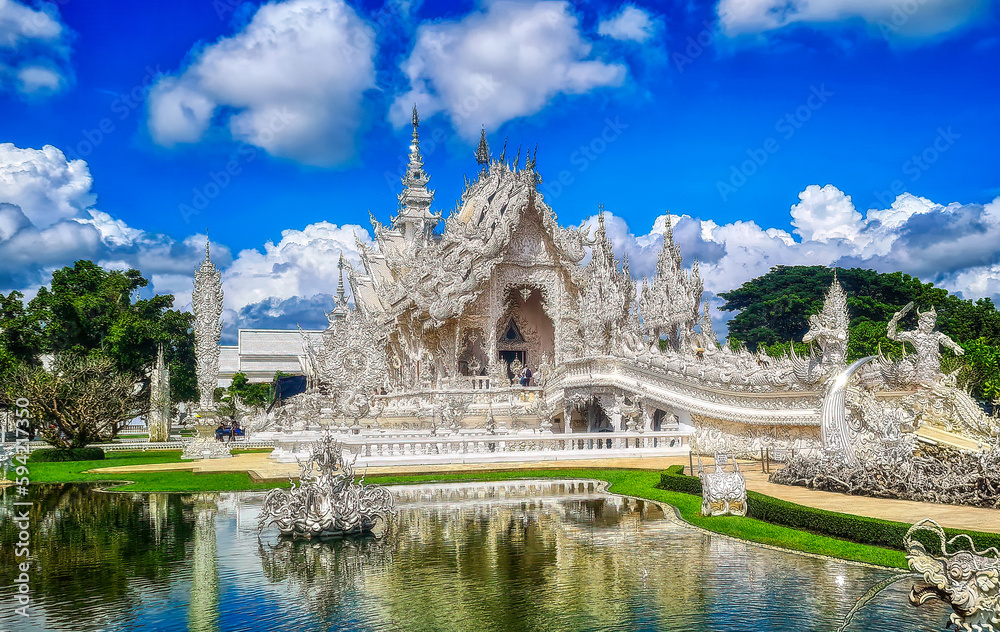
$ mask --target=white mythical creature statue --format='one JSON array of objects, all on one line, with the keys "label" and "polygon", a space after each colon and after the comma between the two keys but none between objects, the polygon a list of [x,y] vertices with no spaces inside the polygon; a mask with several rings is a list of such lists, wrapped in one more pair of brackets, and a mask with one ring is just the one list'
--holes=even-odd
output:
[{"label": "white mythical creature statue", "polygon": [[849,320],[847,305],[847,297],[834,272],[834,278],[827,293],[822,310],[818,314],[808,317],[809,329],[803,337],[803,342],[807,343],[815,341],[820,347],[822,354],[822,363],[824,367],[844,367],[847,349]]},{"label": "white mythical creature statue", "polygon": [[964,350],[947,335],[934,331],[937,315],[933,307],[929,311],[918,312],[918,324],[916,330],[899,332],[897,329],[900,319],[914,307],[911,301],[889,321],[887,328],[887,337],[891,340],[911,343],[916,351],[915,365],[916,369],[915,382],[925,386],[932,386],[938,383],[943,375],[940,368],[940,346],[948,347],[958,355],[964,355]]}]

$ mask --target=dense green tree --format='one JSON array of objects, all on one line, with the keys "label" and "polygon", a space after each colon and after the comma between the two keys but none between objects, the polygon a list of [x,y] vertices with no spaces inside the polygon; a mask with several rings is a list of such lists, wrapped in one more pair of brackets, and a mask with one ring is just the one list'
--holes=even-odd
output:
[{"label": "dense green tree", "polygon": [[[990,299],[964,300],[917,278],[900,272],[884,273],[855,268],[837,270],[837,277],[848,296],[850,322],[847,360],[852,360],[880,352],[889,357],[899,357],[903,351],[901,345],[886,338],[886,325],[892,315],[912,300],[919,309],[936,308],[939,328],[966,349],[965,357],[958,359],[949,351],[943,353],[943,369],[960,370],[959,377],[978,396],[993,400],[998,387],[997,365],[991,364],[1000,352],[1000,314]],[[732,344],[746,343],[752,351],[762,344],[768,353],[777,354],[787,351],[789,341],[800,341],[808,328],[808,317],[819,312],[834,275],[833,269],[820,266],[777,266],[766,274],[743,284],[740,288],[719,295],[727,302],[720,308],[728,311],[743,310],[728,324]],[[901,326],[906,329],[915,326],[916,314],[912,312],[903,319]]]},{"label": "dense green tree", "polygon": [[231,395],[235,394],[243,404],[252,408],[263,408],[270,402],[273,392],[272,383],[251,383],[245,373],[239,372],[233,376],[231,384],[228,389],[228,394]]},{"label": "dense green tree", "polygon": [[147,392],[149,371],[156,357],[158,344],[165,344],[166,359],[171,369],[171,392],[173,401],[191,400],[196,398],[192,314],[172,310],[172,295],[158,295],[143,299],[136,296],[148,283],[138,270],[106,270],[91,262],[82,260],[54,272],[50,286],[41,288],[36,296],[25,307],[22,294],[15,292],[0,298],[0,379],[6,373],[9,379],[15,365],[37,366],[42,355],[76,356],[108,359],[114,372],[133,378]]}]

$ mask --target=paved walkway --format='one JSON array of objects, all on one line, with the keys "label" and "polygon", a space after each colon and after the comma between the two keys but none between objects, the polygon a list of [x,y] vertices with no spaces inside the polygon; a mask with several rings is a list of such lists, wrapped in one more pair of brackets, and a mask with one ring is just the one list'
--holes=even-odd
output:
[{"label": "paved walkway", "polygon": [[[741,463],[741,468],[747,480],[748,489],[791,502],[825,510],[910,523],[929,517],[945,527],[1000,533],[1000,510],[864,497],[769,483],[758,462]],[[525,469],[596,468],[627,468],[661,470],[675,464],[688,465],[687,456],[632,459],[625,458],[535,462],[371,467],[366,470],[369,475],[384,474],[414,474],[481,471],[501,471]],[[254,481],[283,481],[298,474],[298,464],[278,463],[270,459],[267,453],[239,454],[228,459],[101,468],[88,471],[106,474],[122,474],[158,471],[191,471],[195,473],[222,472],[247,472]]]}]

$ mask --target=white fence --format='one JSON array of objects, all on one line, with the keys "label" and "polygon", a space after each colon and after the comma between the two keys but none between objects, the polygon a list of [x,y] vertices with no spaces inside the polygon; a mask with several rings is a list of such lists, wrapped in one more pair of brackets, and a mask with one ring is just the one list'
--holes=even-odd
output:
[{"label": "white fence", "polygon": [[342,439],[345,449],[357,457],[354,467],[389,465],[410,465],[456,463],[482,463],[501,462],[677,456],[689,454],[689,434],[684,432],[663,432],[647,433],[625,432],[609,433],[592,433],[551,434],[465,435],[414,437],[349,436]]},{"label": "white fence", "polygon": [[[126,439],[117,439],[114,443],[91,444],[87,447],[100,447],[104,452],[131,451],[168,450],[183,450],[186,440],[174,440],[162,442],[150,442],[146,439]],[[226,443],[233,449],[253,449],[270,448],[274,446],[274,441],[269,439],[256,439],[252,438],[248,440],[242,439]],[[35,440],[28,444],[29,452],[34,450],[52,448],[52,446],[44,442]]]}]

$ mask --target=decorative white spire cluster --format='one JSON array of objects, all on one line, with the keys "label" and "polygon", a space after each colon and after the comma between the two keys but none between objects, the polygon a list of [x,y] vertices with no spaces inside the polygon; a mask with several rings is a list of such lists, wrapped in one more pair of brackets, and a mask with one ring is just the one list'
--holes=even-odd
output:
[{"label": "decorative white spire cluster", "polygon": [[703,284],[696,260],[690,272],[682,268],[682,258],[679,246],[674,241],[670,216],[668,212],[662,248],[658,257],[655,276],[650,285],[644,277],[639,303],[644,326],[652,339],[657,340],[663,335],[674,348],[692,331],[699,318],[699,312],[703,291]]},{"label": "decorative white spire cluster", "polygon": [[619,270],[611,242],[606,232],[602,208],[598,216],[598,227],[592,249],[592,257],[586,268],[586,281],[581,296],[581,310],[580,322],[588,352],[608,355],[617,341],[617,333],[628,325],[634,310],[635,294],[635,282],[630,276],[627,257],[623,261],[623,269]]}]

